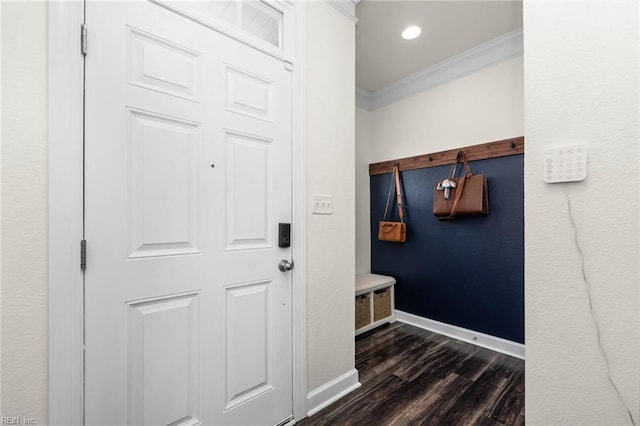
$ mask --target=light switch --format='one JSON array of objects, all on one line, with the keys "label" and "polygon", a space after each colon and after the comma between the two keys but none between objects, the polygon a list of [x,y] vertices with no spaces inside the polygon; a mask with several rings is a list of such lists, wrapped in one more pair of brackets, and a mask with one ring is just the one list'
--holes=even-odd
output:
[{"label": "light switch", "polygon": [[313,206],[312,210],[312,214],[332,215],[333,205],[333,197],[330,195],[318,194],[314,194],[312,197]]},{"label": "light switch", "polygon": [[544,176],[544,181],[547,183],[571,182],[584,180],[587,176],[587,148],[583,145],[574,145],[545,150],[544,155]]}]

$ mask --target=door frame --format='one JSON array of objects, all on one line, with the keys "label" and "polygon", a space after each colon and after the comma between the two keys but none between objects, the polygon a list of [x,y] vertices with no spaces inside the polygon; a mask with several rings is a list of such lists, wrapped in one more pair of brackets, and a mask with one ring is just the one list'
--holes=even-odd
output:
[{"label": "door frame", "polygon": [[[80,268],[80,243],[84,234],[83,201],[83,147],[84,59],[80,51],[81,26],[84,21],[84,1],[55,0],[48,3],[48,107],[49,259],[49,342],[48,385],[49,425],[82,425],[84,421],[84,356],[83,352],[84,276]],[[293,33],[292,107],[293,165],[292,175],[293,217],[293,257],[296,266],[292,276],[293,376],[293,416],[298,420],[307,416],[306,358],[306,293],[305,242],[306,238],[305,215],[305,137],[304,56],[306,9],[303,2],[285,2],[292,4],[293,25],[287,28]],[[242,38],[237,32],[231,36],[236,39]],[[90,44],[90,27],[88,39]]]}]

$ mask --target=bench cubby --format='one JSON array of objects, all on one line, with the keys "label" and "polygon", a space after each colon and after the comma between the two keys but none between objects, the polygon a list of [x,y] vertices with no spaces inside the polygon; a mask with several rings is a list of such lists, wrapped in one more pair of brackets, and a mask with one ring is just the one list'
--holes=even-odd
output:
[{"label": "bench cubby", "polygon": [[355,336],[363,333],[383,324],[395,322],[394,299],[394,290],[395,280],[393,277],[369,273],[356,275],[355,303]]}]

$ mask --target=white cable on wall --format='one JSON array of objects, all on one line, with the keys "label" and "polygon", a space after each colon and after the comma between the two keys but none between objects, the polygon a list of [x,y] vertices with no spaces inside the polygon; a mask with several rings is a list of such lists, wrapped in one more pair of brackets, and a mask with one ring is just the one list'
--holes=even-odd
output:
[{"label": "white cable on wall", "polygon": [[567,201],[569,217],[574,233],[574,242],[581,259],[581,268],[583,280],[585,284],[586,292],[588,297],[589,311],[595,327],[597,344],[604,360],[605,364],[606,376],[621,403],[625,409],[633,426],[637,426],[631,412],[624,400],[617,386],[611,376],[609,359],[601,340],[601,333],[600,326],[594,311],[593,304],[591,285],[587,276],[585,266],[585,259],[584,254],[578,240],[578,229],[573,214],[570,196],[568,190],[568,185],[566,182],[563,188],[565,197]]}]

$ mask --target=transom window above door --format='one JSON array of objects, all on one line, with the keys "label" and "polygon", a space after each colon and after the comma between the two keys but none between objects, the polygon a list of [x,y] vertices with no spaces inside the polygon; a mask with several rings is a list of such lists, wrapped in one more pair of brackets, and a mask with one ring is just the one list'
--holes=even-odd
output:
[{"label": "transom window above door", "polygon": [[283,13],[272,5],[266,2],[255,0],[213,0],[209,1],[195,0],[186,2],[193,9],[208,18],[217,21],[221,21],[245,32],[271,45],[281,49],[283,48]]}]

